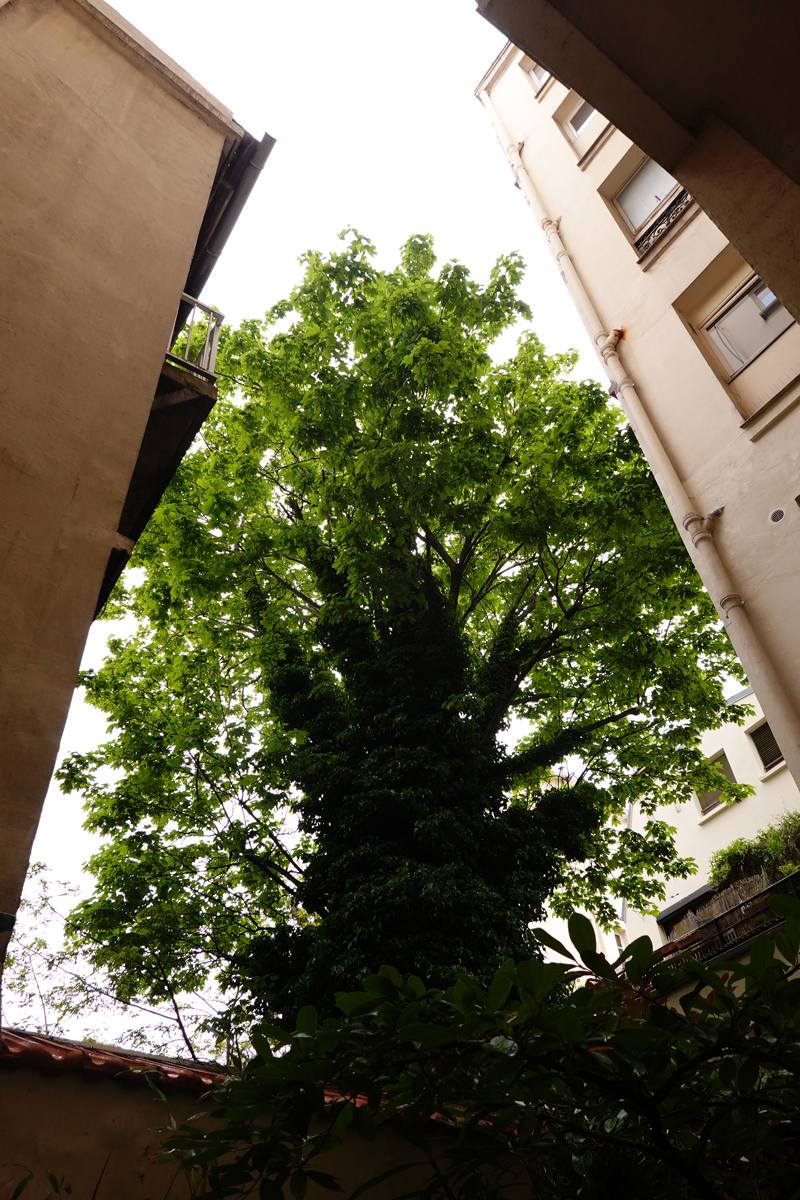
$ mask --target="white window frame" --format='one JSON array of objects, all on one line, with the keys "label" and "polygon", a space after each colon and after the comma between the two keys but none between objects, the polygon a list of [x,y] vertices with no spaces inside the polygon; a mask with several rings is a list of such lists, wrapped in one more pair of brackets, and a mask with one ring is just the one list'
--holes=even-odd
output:
[{"label": "white window frame", "polygon": [[[704,808],[702,802],[702,796],[710,794],[708,791],[704,793],[696,793],[697,804],[701,818],[706,816],[711,813],[716,811],[725,803],[720,793],[717,799]],[[708,760],[711,765],[719,763],[724,759],[728,766],[728,768],[733,779],[728,779],[724,772],[720,772],[730,782],[737,782],[726,751],[722,749],[710,756]],[[718,790],[721,794],[721,789],[711,789]]]},{"label": "white window frame", "polygon": [[621,186],[617,189],[612,198],[613,205],[624,225],[629,232],[633,241],[658,220],[660,216],[682,190],[682,186],[677,180],[675,186],[657,207],[653,209],[638,227],[634,227],[624,210],[619,200],[620,195],[651,160],[648,155],[640,162]]},{"label": "white window frame", "polygon": [[[532,84],[537,95],[544,87],[552,77],[550,72],[539,63],[533,62],[532,66],[528,68],[526,72]],[[544,75],[540,78],[536,73],[537,70],[542,71]]]},{"label": "white window frame", "polygon": [[[777,341],[789,329],[796,323],[793,318],[789,325],[779,332],[749,359],[739,366],[734,368],[721,352],[710,333],[710,329],[733,308],[752,290],[759,284],[766,286],[757,274],[752,273],[744,283],[701,323],[699,330],[704,342],[714,356],[714,360],[719,364],[726,380],[730,382],[743,372]],[[774,307],[774,303],[764,308],[767,312]],[[778,304],[784,307],[778,298],[776,298]]]},{"label": "white window frame", "polygon": [[[576,141],[583,136],[590,121],[598,114],[598,110],[587,101],[580,97],[578,101],[568,116],[564,119],[564,127],[570,140]],[[573,119],[584,106],[585,104],[592,110],[577,129],[573,124]]]}]

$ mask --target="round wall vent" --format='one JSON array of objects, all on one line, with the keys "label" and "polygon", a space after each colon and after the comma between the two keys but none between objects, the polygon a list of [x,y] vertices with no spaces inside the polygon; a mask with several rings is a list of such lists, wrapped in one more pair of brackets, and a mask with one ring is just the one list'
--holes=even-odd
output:
[{"label": "round wall vent", "polygon": [[782,520],[785,515],[784,510],[780,509],[777,509],[772,512],[770,517],[771,521],[776,523]]}]

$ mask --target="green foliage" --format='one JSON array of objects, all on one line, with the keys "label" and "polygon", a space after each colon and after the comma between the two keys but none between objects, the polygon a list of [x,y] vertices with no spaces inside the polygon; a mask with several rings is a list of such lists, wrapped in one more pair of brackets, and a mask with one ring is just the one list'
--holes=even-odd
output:
[{"label": "green foliage", "polygon": [[[61,1195],[69,1195],[73,1192],[71,1183],[65,1181],[63,1174],[60,1179],[52,1171],[46,1170],[45,1174],[47,1183],[42,1185],[46,1189],[45,1194],[39,1192],[37,1200],[54,1200]],[[9,1200],[19,1200],[31,1182],[35,1182],[37,1178],[35,1173],[21,1164],[13,1164],[27,1173],[17,1183]],[[29,1197],[33,1198],[33,1193],[26,1193]]]},{"label": "green foliage", "polygon": [[[784,932],[754,942],[749,964],[727,963],[712,970],[690,959],[663,964],[647,938],[639,938],[612,964],[596,951],[591,923],[576,915],[569,926],[575,956],[539,930],[542,942],[569,961],[504,963],[486,990],[464,975],[445,990],[427,989],[421,979],[384,967],[357,992],[337,995],[340,1016],[319,1022],[315,1010],[304,1008],[292,1032],[268,1022],[252,1033],[257,1055],[241,1075],[213,1094],[217,1127],[184,1126],[167,1143],[168,1152],[196,1182],[202,1177],[212,1200],[251,1194],[276,1197],[286,1184],[297,1197],[310,1179],[332,1190],[339,1184],[324,1160],[346,1135],[373,1139],[386,1124],[402,1128],[408,1140],[407,1164],[428,1163],[427,1180],[405,1194],[430,1200],[498,1196],[501,1179],[524,1173],[536,1198],[687,1200],[691,1197],[774,1200],[796,1194],[800,1127],[800,901],[780,896],[772,904],[787,920]],[[450,1147],[431,1139],[429,1122],[435,1115],[449,1122]],[[680,987],[685,990],[677,1006],[663,998]]]},{"label": "green foliage", "polygon": [[43,863],[31,863],[3,971],[1,1025],[58,1037],[76,1037],[164,1055],[187,1055],[238,1064],[251,1047],[242,1044],[241,1033],[246,1027],[246,1018],[235,996],[219,997],[207,988],[202,996],[173,992],[175,1003],[170,1000],[159,1006],[143,1005],[122,997],[108,971],[93,964],[64,939],[64,916],[79,888],[54,881]]},{"label": "green foliage", "polygon": [[[83,679],[89,700],[107,713],[114,737],[95,754],[71,756],[58,774],[63,787],[87,797],[90,825],[106,839],[92,863],[98,890],[72,919],[76,940],[115,980],[121,996],[168,1002],[173,991],[200,990],[209,978],[250,993],[256,1005],[285,1015],[358,983],[387,960],[435,985],[463,969],[486,983],[503,960],[536,952],[529,930],[548,897],[560,912],[588,906],[609,922],[618,896],[645,910],[662,894],[659,878],[689,873],[655,807],[719,783],[698,749],[700,731],[720,724],[722,675],[740,671],[632,436],[597,385],[570,381],[573,355],[548,356],[533,332],[524,331],[513,359],[494,365],[491,341],[527,311],[515,293],[523,269],[516,255],[500,260],[483,289],[455,262],[434,275],[431,239],[411,238],[395,272],[376,271],[369,242],[351,233],[339,254],[305,256],[305,277],[288,302],[224,335],[218,364],[228,388],[135,550],[143,580],[123,603],[138,619],[138,633],[115,643],[104,669]],[[623,826],[628,802],[639,802],[649,819],[643,835]],[[513,750],[503,741],[513,718],[527,731]]]},{"label": "green foliage", "polygon": [[780,819],[757,833],[753,839],[740,838],[735,840],[728,846],[713,853],[710,860],[709,884],[714,890],[719,890],[741,879],[756,875],[763,871],[771,883],[800,868],[800,812],[786,812]]}]

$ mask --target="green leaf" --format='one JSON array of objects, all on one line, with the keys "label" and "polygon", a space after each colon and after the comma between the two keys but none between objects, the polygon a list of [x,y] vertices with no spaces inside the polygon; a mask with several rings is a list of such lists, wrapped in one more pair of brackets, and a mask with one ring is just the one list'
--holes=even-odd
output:
[{"label": "green leaf", "polygon": [[336,1177],[330,1174],[307,1168],[305,1170],[308,1179],[326,1190],[341,1192],[343,1190]]},{"label": "green leaf", "polygon": [[290,1190],[295,1200],[302,1200],[306,1193],[308,1185],[308,1176],[305,1170],[298,1168],[292,1174],[289,1181]]},{"label": "green leaf", "polygon": [[362,1138],[368,1141],[373,1141],[376,1135],[376,1130],[372,1114],[366,1109],[360,1106],[354,1107],[353,1123],[353,1127]]},{"label": "green leaf", "polygon": [[580,913],[574,913],[569,919],[568,925],[571,942],[585,962],[584,952],[596,953],[596,938],[592,923],[586,916]]},{"label": "green leaf", "polygon": [[23,1178],[16,1186],[11,1196],[11,1200],[18,1200],[19,1197],[33,1178],[33,1173],[30,1173],[27,1177]]},{"label": "green leaf", "polygon": [[519,985],[532,993],[537,1000],[541,1000],[557,985],[565,982],[570,976],[570,970],[568,966],[557,963],[543,963],[536,960],[527,960],[518,965],[516,974]]},{"label": "green leaf", "polygon": [[750,967],[760,975],[766,970],[773,965],[775,944],[772,937],[767,934],[758,938],[751,944],[749,955]]},{"label": "green leaf", "polygon": [[739,1068],[736,1078],[736,1085],[739,1092],[744,1095],[750,1093],[755,1087],[760,1074],[760,1069],[758,1061],[756,1057],[749,1057],[744,1060]]},{"label": "green leaf", "polygon": [[769,901],[769,905],[773,912],[782,917],[800,922],[800,899],[788,895],[778,894],[770,897]]},{"label": "green leaf", "polygon": [[531,930],[532,935],[537,941],[567,958],[571,959],[575,961],[574,955],[559,941],[542,928],[538,927]]},{"label": "green leaf", "polygon": [[296,1022],[296,1032],[311,1035],[316,1034],[318,1021],[316,1009],[313,1006],[307,1005],[300,1009]]},{"label": "green leaf", "polygon": [[567,1009],[558,1016],[557,1024],[558,1032],[567,1044],[572,1045],[576,1044],[582,1040],[584,1036],[584,1030],[583,1025],[575,1011],[571,1009]]},{"label": "green leaf", "polygon": [[259,1200],[285,1200],[283,1190],[275,1181],[274,1179],[263,1176],[259,1183]]},{"label": "green leaf", "polygon": [[500,969],[494,976],[489,989],[488,999],[490,1008],[496,1009],[505,1003],[513,985],[513,977],[506,972]]}]

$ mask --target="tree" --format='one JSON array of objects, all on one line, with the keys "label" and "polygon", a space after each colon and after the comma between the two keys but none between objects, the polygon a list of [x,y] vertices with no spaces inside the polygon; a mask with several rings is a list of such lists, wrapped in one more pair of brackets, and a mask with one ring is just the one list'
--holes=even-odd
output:
[{"label": "tree", "polygon": [[[434,275],[431,239],[411,238],[395,271],[376,270],[369,242],[351,233],[339,254],[305,256],[305,277],[289,301],[224,336],[220,361],[225,394],[136,549],[144,580],[116,603],[140,623],[97,674],[82,677],[90,700],[108,714],[115,737],[95,754],[71,756],[59,778],[88,798],[89,825],[108,839],[92,863],[98,890],[74,915],[75,938],[116,978],[121,994],[163,1001],[214,974],[280,1013],[326,998],[387,961],[434,984],[462,969],[485,981],[504,959],[534,953],[529,927],[548,899],[565,910],[585,903],[609,921],[615,895],[645,907],[661,892],[656,875],[687,874],[691,865],[675,858],[671,828],[654,814],[657,804],[716,786],[740,795],[701,758],[698,735],[721,722],[721,676],[741,673],[630,432],[597,385],[570,381],[573,355],[549,356],[528,329],[510,361],[493,364],[490,343],[527,311],[515,293],[523,268],[515,255],[500,260],[483,289],[455,262]],[[644,836],[623,827],[626,805],[637,801],[650,815]],[[512,750],[504,742],[512,719],[524,721],[524,734]]]}]

